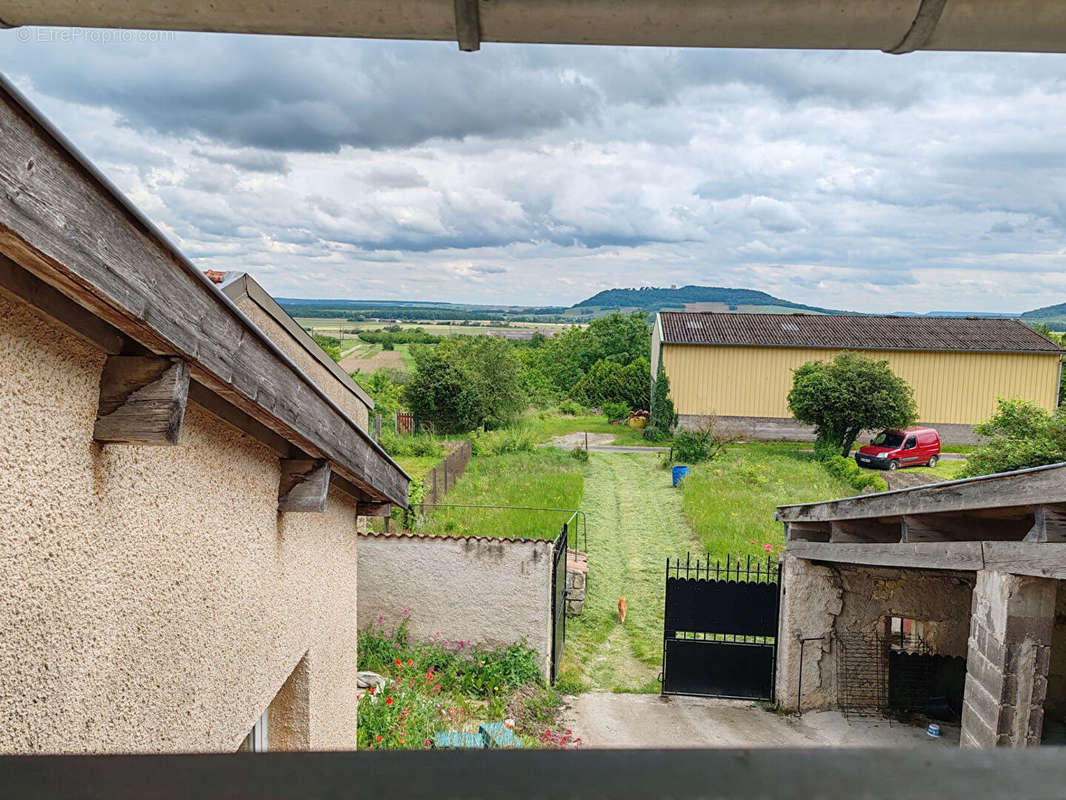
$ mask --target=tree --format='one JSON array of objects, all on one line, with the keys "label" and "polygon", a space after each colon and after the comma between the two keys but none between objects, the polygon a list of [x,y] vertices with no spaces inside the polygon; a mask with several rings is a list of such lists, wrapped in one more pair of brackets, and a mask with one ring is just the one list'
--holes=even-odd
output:
[{"label": "tree", "polygon": [[1060,406],[1052,413],[1028,401],[1017,399],[1008,400],[1000,398],[996,412],[987,420],[975,426],[975,431],[987,441],[968,456],[967,465],[960,474],[965,477],[989,474],[1039,466],[1066,461],[1066,407]]},{"label": "tree", "polygon": [[650,351],[650,328],[643,313],[623,314],[615,312],[593,320],[584,328],[573,326],[565,329],[536,350],[540,367],[553,383],[560,394],[567,393],[601,360],[625,366],[641,358],[647,358]]},{"label": "tree", "polygon": [[639,358],[626,366],[604,359],[598,360],[575,385],[570,393],[570,397],[586,406],[602,406],[609,403],[625,404],[628,410],[643,408],[647,402],[649,365],[647,359]]},{"label": "tree", "polygon": [[421,421],[440,433],[462,433],[481,427],[497,427],[514,419],[523,408],[526,400],[519,384],[520,365],[513,348],[507,341],[493,337],[464,337],[450,337],[434,347],[417,345],[411,346],[416,368],[403,392],[404,400]]},{"label": "tree", "polygon": [[663,366],[662,358],[660,353],[657,377],[654,381],[652,389],[652,399],[649,420],[643,434],[644,438],[654,441],[660,441],[667,438],[677,423],[677,416],[674,405],[669,396],[670,387],[668,377]]},{"label": "tree", "polygon": [[814,426],[820,444],[827,448],[831,445],[846,458],[860,432],[867,429],[902,428],[913,423],[918,415],[911,388],[905,381],[893,373],[886,361],[876,361],[855,353],[842,352],[831,362],[811,361],[794,370],[793,386],[788,396],[789,407],[797,421]]}]

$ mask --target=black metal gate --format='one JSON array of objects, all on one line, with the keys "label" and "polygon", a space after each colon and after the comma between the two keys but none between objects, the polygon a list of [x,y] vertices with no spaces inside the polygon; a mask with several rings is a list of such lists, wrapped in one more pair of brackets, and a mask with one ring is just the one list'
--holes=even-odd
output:
[{"label": "black metal gate", "polygon": [[772,701],[774,697],[774,682],[779,601],[780,566],[769,558],[743,561],[727,558],[725,563],[687,559],[667,560],[662,695],[690,695]]},{"label": "black metal gate", "polygon": [[562,531],[554,543],[553,552],[552,583],[552,649],[550,679],[554,686],[558,674],[565,642],[566,612],[566,561],[568,546],[568,525],[564,524]]}]

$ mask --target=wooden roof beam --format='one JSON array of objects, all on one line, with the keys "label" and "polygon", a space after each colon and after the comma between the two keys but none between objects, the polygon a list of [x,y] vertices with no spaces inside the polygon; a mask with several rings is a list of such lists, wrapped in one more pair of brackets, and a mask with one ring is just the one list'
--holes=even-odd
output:
[{"label": "wooden roof beam", "polygon": [[[103,337],[110,328],[136,343],[147,353],[188,362],[192,380],[314,459],[324,459],[366,499],[406,506],[409,478],[386,453],[194,266],[10,86],[0,79],[0,252],[54,291],[46,299],[59,307],[59,295],[103,322],[97,333]],[[34,286],[23,285],[23,294]]]},{"label": "wooden roof beam", "polygon": [[1014,516],[1023,509],[1029,510],[1038,505],[1066,504],[1066,463],[1016,471],[823,502],[778,507],[776,517],[781,522],[821,522],[964,512],[974,515]]}]

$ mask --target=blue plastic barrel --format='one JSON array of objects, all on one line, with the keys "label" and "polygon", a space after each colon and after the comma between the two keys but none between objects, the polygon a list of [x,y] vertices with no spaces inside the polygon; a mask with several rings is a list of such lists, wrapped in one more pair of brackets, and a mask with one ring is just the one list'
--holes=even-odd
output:
[{"label": "blue plastic barrel", "polygon": [[680,482],[689,472],[689,466],[685,466],[674,466],[672,469],[672,477],[673,487],[677,487]]}]

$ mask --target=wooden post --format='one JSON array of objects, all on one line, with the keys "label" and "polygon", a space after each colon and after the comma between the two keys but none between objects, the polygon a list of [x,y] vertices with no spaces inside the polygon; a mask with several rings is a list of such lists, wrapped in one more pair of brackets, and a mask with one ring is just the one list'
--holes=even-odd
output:
[{"label": "wooden post", "polygon": [[394,412],[394,433],[399,434],[399,425],[398,421],[399,417],[399,412]]},{"label": "wooden post", "polygon": [[375,413],[375,440],[379,442],[381,438],[382,420],[382,415],[379,413]]},{"label": "wooden post", "polygon": [[391,515],[392,507],[391,503],[386,502],[366,501],[359,500],[356,505],[356,515],[366,517],[387,517]]},{"label": "wooden post", "polygon": [[189,365],[180,359],[149,356],[109,356],[102,370],[98,413],[94,428],[94,438],[97,442],[160,445],[172,445],[178,442],[188,398],[190,376]]},{"label": "wooden post", "polygon": [[324,512],[326,507],[331,469],[329,460],[321,459],[281,459],[281,478],[279,486],[279,495],[278,510],[284,512]]},{"label": "wooden post", "polygon": [[588,451],[588,435],[587,430],[584,435],[585,441],[585,449],[587,453]]}]

